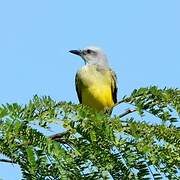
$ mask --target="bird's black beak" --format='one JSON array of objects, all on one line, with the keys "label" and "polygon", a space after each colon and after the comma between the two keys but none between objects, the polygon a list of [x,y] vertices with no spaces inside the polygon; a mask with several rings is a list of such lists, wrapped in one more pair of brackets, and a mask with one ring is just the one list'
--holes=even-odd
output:
[{"label": "bird's black beak", "polygon": [[73,54],[78,55],[80,56],[81,54],[81,50],[70,50],[69,52]]}]

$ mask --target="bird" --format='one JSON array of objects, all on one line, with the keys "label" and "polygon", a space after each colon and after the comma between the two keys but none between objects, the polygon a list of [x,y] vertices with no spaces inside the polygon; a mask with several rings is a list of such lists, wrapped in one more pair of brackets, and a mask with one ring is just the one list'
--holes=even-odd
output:
[{"label": "bird", "polygon": [[80,104],[83,104],[89,106],[99,112],[108,113],[106,114],[111,114],[114,106],[117,102],[117,78],[115,73],[109,66],[107,57],[101,48],[93,46],[91,46],[86,48],[75,50],[70,50],[69,52],[76,55],[80,56],[83,60],[85,64],[77,71],[75,78],[75,85],[77,94]]}]

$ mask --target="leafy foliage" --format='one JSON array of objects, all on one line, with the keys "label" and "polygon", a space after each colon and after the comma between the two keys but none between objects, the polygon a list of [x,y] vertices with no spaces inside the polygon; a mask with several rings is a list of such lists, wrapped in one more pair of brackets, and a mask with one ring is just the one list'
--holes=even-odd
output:
[{"label": "leafy foliage", "polygon": [[[176,89],[159,89],[155,86],[147,88],[142,88],[133,91],[131,95],[122,99],[118,104],[125,103],[129,104],[134,107],[134,111],[128,111],[124,114],[111,117],[105,114],[99,113],[88,107],[64,102],[55,102],[49,97],[41,97],[35,96],[27,105],[23,106],[16,103],[3,105],[0,108],[0,152],[10,158],[6,160],[1,159],[2,162],[10,162],[18,164],[21,168],[23,179],[106,179],[161,179],[165,177],[172,179],[178,179],[179,168],[180,164],[180,133],[177,124],[180,114],[180,90]],[[152,114],[151,119],[157,117],[161,123],[148,123],[144,120],[148,114]],[[56,135],[54,128],[56,126]]]}]

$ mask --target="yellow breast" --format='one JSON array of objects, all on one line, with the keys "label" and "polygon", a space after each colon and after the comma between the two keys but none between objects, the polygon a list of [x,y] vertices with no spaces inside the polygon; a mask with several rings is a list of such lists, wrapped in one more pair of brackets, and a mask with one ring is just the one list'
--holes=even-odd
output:
[{"label": "yellow breast", "polygon": [[97,66],[91,66],[82,68],[79,73],[79,77],[81,82],[81,87],[78,88],[81,88],[82,102],[82,103],[90,106],[94,108],[99,111],[100,111],[111,108],[114,104],[112,96],[111,84],[112,80],[111,78],[110,71],[107,69],[103,69],[97,70]]},{"label": "yellow breast", "polygon": [[107,86],[99,85],[95,85],[91,87],[84,88],[82,92],[82,103],[90,106],[94,108],[99,111],[106,110],[104,109],[111,108],[114,104],[114,103],[112,99],[111,87]]}]

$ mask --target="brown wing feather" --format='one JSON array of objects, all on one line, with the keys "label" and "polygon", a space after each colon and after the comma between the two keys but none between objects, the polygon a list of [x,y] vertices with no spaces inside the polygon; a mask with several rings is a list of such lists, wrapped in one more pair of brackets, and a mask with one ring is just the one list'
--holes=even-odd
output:
[{"label": "brown wing feather", "polygon": [[82,96],[80,87],[80,83],[81,83],[78,77],[78,72],[75,77],[75,84],[76,90],[78,97],[80,103],[82,103]]}]

